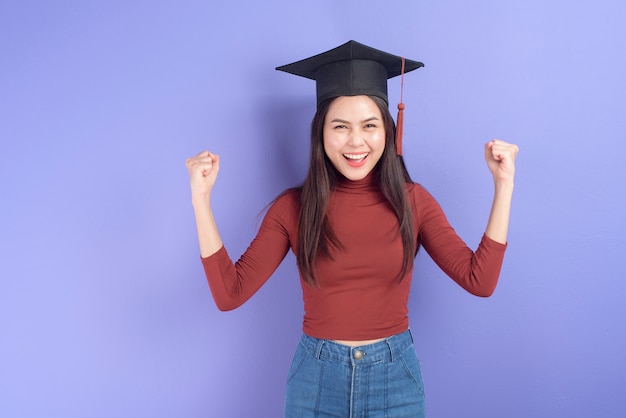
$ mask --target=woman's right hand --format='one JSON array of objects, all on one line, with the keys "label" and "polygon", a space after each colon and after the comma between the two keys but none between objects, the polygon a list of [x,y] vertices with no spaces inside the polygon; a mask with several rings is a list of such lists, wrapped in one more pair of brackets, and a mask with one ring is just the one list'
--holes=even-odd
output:
[{"label": "woman's right hand", "polygon": [[186,166],[188,170],[190,178],[190,183],[192,195],[192,201],[203,201],[208,203],[212,189],[216,181],[219,170],[219,156],[208,151],[204,151],[186,160]]}]

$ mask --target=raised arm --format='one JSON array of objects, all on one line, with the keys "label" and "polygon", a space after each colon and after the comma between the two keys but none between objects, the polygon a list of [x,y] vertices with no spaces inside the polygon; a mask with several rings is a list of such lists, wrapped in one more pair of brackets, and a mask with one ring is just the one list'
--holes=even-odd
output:
[{"label": "raised arm", "polygon": [[441,208],[426,190],[417,186],[413,188],[418,217],[419,234],[421,243],[439,267],[450,277],[470,293],[480,296],[490,296],[496,288],[506,247],[510,208],[513,189],[514,161],[518,151],[518,146],[494,139],[485,145],[485,157],[489,168],[493,176],[495,188],[491,212],[484,235],[477,249],[473,252],[456,233],[447,220]]},{"label": "raised arm", "polygon": [[494,183],[494,196],[491,211],[485,232],[485,235],[497,242],[504,244],[507,242],[508,229],[512,196],[514,185],[515,163],[515,159],[519,150],[517,145],[512,144],[499,140],[495,139],[485,144],[485,158],[489,169],[493,177]]},{"label": "raised arm", "polygon": [[219,310],[229,310],[238,307],[250,298],[268,279],[284,258],[291,245],[291,237],[297,224],[299,196],[286,193],[277,198],[268,211],[255,238],[245,252],[234,264],[224,247],[215,222],[210,203],[211,193],[217,178],[220,160],[218,155],[205,151],[187,160],[186,165],[189,172],[193,206],[195,215],[202,262],[211,292]]},{"label": "raised arm", "polygon": [[220,159],[218,155],[203,151],[197,155],[186,160],[186,165],[189,173],[192,196],[192,204],[194,209],[201,257],[208,257],[216,253],[223,245],[213,214],[210,204],[211,193],[218,175]]}]

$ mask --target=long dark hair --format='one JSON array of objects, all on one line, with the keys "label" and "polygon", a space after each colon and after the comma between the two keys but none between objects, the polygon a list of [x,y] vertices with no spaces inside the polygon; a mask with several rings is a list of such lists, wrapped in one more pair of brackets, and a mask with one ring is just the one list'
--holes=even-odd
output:
[{"label": "long dark hair", "polygon": [[[310,162],[307,176],[301,188],[301,204],[298,228],[297,255],[297,265],[303,280],[310,285],[315,285],[315,260],[320,256],[331,257],[330,248],[342,249],[341,242],[330,227],[327,216],[327,206],[330,193],[336,186],[340,175],[326,155],[323,143],[323,130],[326,116],[333,99],[329,99],[319,104],[311,125],[311,139]],[[414,236],[412,216],[405,185],[412,182],[402,158],[396,154],[395,143],[395,124],[385,101],[375,96],[369,96],[380,109],[385,130],[385,147],[382,155],[374,169],[375,179],[383,194],[392,207],[398,219],[403,248],[403,263],[398,277],[399,281],[412,268],[416,250],[416,241]]]}]

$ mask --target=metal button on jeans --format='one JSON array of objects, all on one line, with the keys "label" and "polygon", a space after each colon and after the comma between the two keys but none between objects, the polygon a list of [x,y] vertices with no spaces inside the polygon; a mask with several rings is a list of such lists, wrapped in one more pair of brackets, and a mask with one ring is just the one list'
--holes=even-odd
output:
[{"label": "metal button on jeans", "polygon": [[363,358],[364,354],[361,350],[355,350],[353,354],[354,358],[354,359],[359,360]]}]

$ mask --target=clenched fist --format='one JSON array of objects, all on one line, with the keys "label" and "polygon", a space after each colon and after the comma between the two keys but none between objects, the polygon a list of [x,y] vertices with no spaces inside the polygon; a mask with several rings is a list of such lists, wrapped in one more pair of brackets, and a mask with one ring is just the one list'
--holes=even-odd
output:
[{"label": "clenched fist", "polygon": [[508,143],[497,139],[495,139],[485,144],[485,158],[489,169],[496,183],[508,183],[513,184],[514,180],[515,166],[515,159],[519,150],[517,145]]},{"label": "clenched fist", "polygon": [[219,156],[208,151],[203,151],[197,155],[186,160],[186,166],[189,172],[192,197],[192,201],[203,201],[208,202],[210,197],[211,192],[217,178],[219,170]]}]

